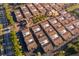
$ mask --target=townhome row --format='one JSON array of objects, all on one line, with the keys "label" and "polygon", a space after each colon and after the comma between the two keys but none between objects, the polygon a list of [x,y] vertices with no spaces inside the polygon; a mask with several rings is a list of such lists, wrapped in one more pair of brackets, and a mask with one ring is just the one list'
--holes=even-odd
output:
[{"label": "townhome row", "polygon": [[[18,8],[15,10],[14,11],[16,18],[17,22],[21,22],[20,21],[26,20],[27,23],[32,24],[33,22],[32,23],[32,18],[35,16],[45,15],[46,17],[46,15],[49,16],[54,16],[55,17],[59,15],[59,11],[58,11],[60,8],[62,11],[62,7],[58,7],[60,6],[58,5],[62,6],[61,5],[60,3],[59,5],[53,4],[41,4],[33,3],[35,4],[29,3],[21,5],[20,4],[19,8]],[[54,6],[53,8],[53,5],[58,6],[57,8],[59,9],[57,11]],[[64,4],[63,3],[63,5],[64,5]],[[51,6],[51,5],[52,5],[52,6]]]},{"label": "townhome row", "polygon": [[[55,47],[58,47],[62,45],[63,44],[65,44],[63,43],[71,39],[72,37],[77,35],[78,34],[79,36],[79,20],[76,20],[75,18],[74,23],[73,21],[71,25],[71,23],[67,24],[64,24],[63,26],[62,22],[59,22],[57,18],[49,17],[48,16],[47,20],[42,22],[38,24],[33,26],[27,31],[27,29],[22,30],[22,31],[24,38],[25,41],[27,46],[29,47],[27,48],[31,51],[32,50],[33,52],[36,48],[37,49],[38,46],[42,48],[44,52],[48,53],[49,52],[53,52]],[[27,44],[30,43],[29,45]],[[31,40],[31,44],[30,42]],[[30,39],[31,38],[33,39]]]},{"label": "townhome row", "polygon": [[[23,28],[25,29],[21,30],[24,38],[24,40],[27,46],[28,50],[29,51],[33,52],[34,51],[39,47],[45,52],[47,53],[49,52],[53,52],[55,48],[59,47],[65,43],[63,42],[66,42],[72,39],[72,37],[74,37],[78,35],[79,35],[79,20],[78,20],[73,16],[69,13],[64,10],[63,8],[64,4],[50,4],[52,3],[48,4],[28,4],[30,3],[22,5],[21,4],[20,9],[16,9],[14,12],[16,16],[17,20],[17,22],[20,22],[25,20],[29,27],[27,28]],[[48,17],[47,20],[43,21],[38,24],[33,24],[32,19],[34,16],[38,16],[41,15],[45,15],[50,16],[50,15],[53,17]]]}]

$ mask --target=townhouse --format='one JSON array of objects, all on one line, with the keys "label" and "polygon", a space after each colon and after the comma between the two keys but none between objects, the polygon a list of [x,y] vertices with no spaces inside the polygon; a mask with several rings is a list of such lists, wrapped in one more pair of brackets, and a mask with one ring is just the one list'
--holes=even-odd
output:
[{"label": "townhouse", "polygon": [[54,4],[50,3],[49,4],[51,8],[53,8],[58,11],[62,10],[62,7],[58,5],[55,3]]},{"label": "townhouse", "polygon": [[47,13],[47,16],[58,16],[59,14],[56,10],[50,7],[50,5],[45,3],[46,4],[41,4],[47,11],[46,15]]},{"label": "townhouse", "polygon": [[79,34],[79,29],[72,24],[68,24],[64,27],[68,28],[66,29],[70,31],[72,35],[77,36],[75,35]]},{"label": "townhouse", "polygon": [[46,14],[46,10],[42,5],[38,3],[34,3],[34,5],[38,10],[41,14],[41,15],[45,15]]},{"label": "townhouse", "polygon": [[21,9],[18,9],[14,10],[15,15],[17,20],[17,22],[23,21],[24,19],[24,18],[20,10]]},{"label": "townhouse", "polygon": [[27,5],[21,5],[21,9],[25,17],[25,21],[27,22],[27,27],[29,27],[33,25],[32,18],[33,16],[29,10],[26,6]]},{"label": "townhouse", "polygon": [[57,19],[57,20],[65,26],[66,25],[70,23],[71,22],[67,19],[64,18],[66,17],[60,16],[59,16],[55,18]]},{"label": "townhouse", "polygon": [[20,7],[24,15],[27,19],[29,19],[33,17],[32,15],[26,6],[27,5],[21,5]]},{"label": "townhouse", "polygon": [[29,51],[35,51],[33,50],[37,49],[37,44],[33,36],[32,35],[32,34],[29,29],[24,28],[26,29],[22,30],[22,35],[23,33],[24,40]]},{"label": "townhouse", "polygon": [[64,40],[68,40],[72,37],[71,33],[67,31],[63,25],[54,18],[53,20],[53,18],[49,18],[49,20],[48,20],[50,23],[60,35],[60,37],[61,35]]},{"label": "townhouse", "polygon": [[79,20],[77,20],[72,24],[75,24],[73,25],[79,29]]},{"label": "townhouse", "polygon": [[27,3],[26,5],[32,14],[34,16],[38,16],[39,15],[39,11],[36,9],[32,3]]},{"label": "townhouse", "polygon": [[53,28],[48,22],[49,21],[45,21],[41,23],[41,26],[44,30],[54,45],[57,46],[61,45],[63,42],[62,38],[61,38]]},{"label": "townhouse", "polygon": [[45,52],[49,52],[53,51],[53,46],[52,45],[43,31],[40,27],[39,25],[36,25],[32,27],[32,29],[40,45],[44,51]]}]

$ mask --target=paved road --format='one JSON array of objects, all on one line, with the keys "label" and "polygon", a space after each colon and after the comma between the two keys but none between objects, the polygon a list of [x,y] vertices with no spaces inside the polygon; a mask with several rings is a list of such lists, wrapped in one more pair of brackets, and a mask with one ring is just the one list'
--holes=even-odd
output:
[{"label": "paved road", "polygon": [[14,54],[13,51],[12,46],[13,46],[11,41],[10,38],[10,33],[6,33],[8,34],[4,34],[3,39],[4,37],[4,43],[3,41],[4,45],[4,50],[6,55],[9,56],[13,55]]},{"label": "paved road", "polygon": [[0,17],[1,15],[0,19],[0,23],[4,25],[3,26],[5,29],[8,25],[8,22],[6,18],[4,13],[4,9],[2,10],[0,10]]},{"label": "paved road", "polygon": [[13,48],[11,47],[13,47],[12,43],[10,39],[10,31],[7,27],[8,26],[8,22],[5,16],[5,10],[4,9],[0,9],[0,24],[4,24],[3,25],[4,30],[5,28],[7,29],[3,31],[6,33],[3,35],[3,45],[4,49],[3,53],[5,53],[3,55],[11,56],[14,55]]}]

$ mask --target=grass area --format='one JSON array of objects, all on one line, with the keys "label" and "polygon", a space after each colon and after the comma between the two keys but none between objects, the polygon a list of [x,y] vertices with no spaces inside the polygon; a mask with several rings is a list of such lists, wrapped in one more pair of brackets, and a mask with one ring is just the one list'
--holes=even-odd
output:
[{"label": "grass area", "polygon": [[46,20],[44,19],[48,16],[42,15],[40,15],[33,18],[33,23],[35,24],[40,22],[41,21]]},{"label": "grass area", "polygon": [[79,53],[79,37],[78,37],[76,42],[75,43],[71,43],[67,44],[67,45],[66,49],[65,49],[58,51],[59,52],[55,55],[62,56],[66,56],[64,55],[68,56],[74,54]]},{"label": "grass area", "polygon": [[69,13],[70,12],[78,8],[79,8],[79,4],[75,4],[71,6],[66,9]]}]

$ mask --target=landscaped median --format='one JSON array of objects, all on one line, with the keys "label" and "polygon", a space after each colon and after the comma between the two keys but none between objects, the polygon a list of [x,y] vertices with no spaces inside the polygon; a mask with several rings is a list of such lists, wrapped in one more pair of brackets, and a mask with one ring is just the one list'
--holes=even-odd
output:
[{"label": "landscaped median", "polygon": [[78,40],[74,43],[71,43],[67,44],[67,45],[66,49],[65,49],[58,51],[59,52],[55,55],[61,56],[65,56],[72,55],[78,53],[79,53],[79,37],[75,39]]},{"label": "landscaped median", "polygon": [[15,27],[13,19],[11,15],[11,11],[8,4],[4,4],[4,6],[6,14],[7,20],[9,21],[9,25],[13,26],[14,28],[13,30],[13,28],[9,30],[11,30],[10,34],[11,34],[10,40],[11,40],[13,44],[13,49],[16,57],[17,56],[23,56],[22,50],[22,46],[21,48],[20,43],[18,39],[16,34]]},{"label": "landscaped median", "polygon": [[22,46],[21,48],[18,38],[17,40],[16,32],[12,30],[10,34],[11,34],[11,39],[13,43],[13,49],[16,57],[17,56],[23,56],[22,51]]},{"label": "landscaped median", "polygon": [[2,46],[3,40],[2,34],[4,34],[2,32],[3,26],[4,25],[0,24],[0,46],[1,56],[2,54],[4,49],[3,48],[3,44]]},{"label": "landscaped median", "polygon": [[78,8],[79,8],[79,4],[75,4],[71,6],[66,9],[69,13],[70,12]]},{"label": "landscaped median", "polygon": [[72,5],[65,9],[66,10],[69,12],[70,12],[75,15],[79,17],[79,4],[75,4],[73,5]]},{"label": "landscaped median", "polygon": [[0,24],[0,35],[4,34],[2,32],[3,26],[4,25]]},{"label": "landscaped median", "polygon": [[4,4],[5,11],[7,19],[8,20],[10,24],[14,24],[14,22],[10,12],[11,12],[8,4]]}]

